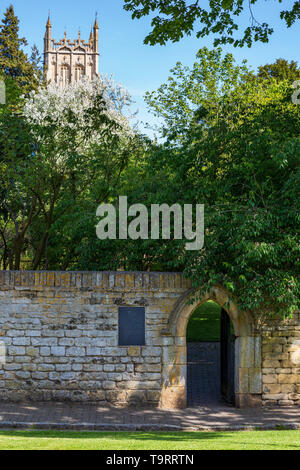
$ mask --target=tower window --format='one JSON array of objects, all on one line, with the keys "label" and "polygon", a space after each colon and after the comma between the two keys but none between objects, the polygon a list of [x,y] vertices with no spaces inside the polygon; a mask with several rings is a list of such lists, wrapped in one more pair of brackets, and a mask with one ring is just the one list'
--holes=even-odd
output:
[{"label": "tower window", "polygon": [[76,65],[75,68],[75,81],[79,81],[80,80],[83,75],[84,77],[84,67],[80,65]]},{"label": "tower window", "polygon": [[67,65],[62,65],[61,68],[61,77],[63,85],[65,85],[69,83],[70,79],[70,73],[69,66]]}]

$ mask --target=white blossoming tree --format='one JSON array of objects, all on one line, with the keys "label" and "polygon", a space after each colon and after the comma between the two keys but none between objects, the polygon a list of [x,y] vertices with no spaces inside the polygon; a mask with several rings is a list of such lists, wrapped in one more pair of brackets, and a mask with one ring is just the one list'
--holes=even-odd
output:
[{"label": "white blossoming tree", "polygon": [[[42,144],[49,129],[51,136],[59,150],[70,134],[75,138],[69,148],[76,146],[78,152],[87,152],[97,145],[101,146],[114,136],[127,140],[133,136],[128,117],[124,114],[131,104],[131,99],[127,91],[120,85],[115,84],[112,78],[97,77],[90,81],[85,76],[81,80],[62,88],[61,84],[51,84],[45,88],[41,88],[38,93],[32,92],[30,98],[25,102],[24,111],[24,117],[32,128],[32,132],[37,141]],[[62,156],[59,151],[56,154],[56,163],[66,163],[67,150]]]},{"label": "white blossoming tree", "polygon": [[[70,227],[88,212],[94,215],[97,205],[109,199],[130,157],[136,148],[137,137],[130,125],[130,95],[120,85],[116,85],[112,79],[99,77],[91,81],[85,79],[63,88],[59,85],[52,84],[33,93],[25,101],[22,119],[28,135],[25,153],[17,164],[13,157],[4,167],[3,180],[6,184],[7,201],[13,201],[14,207],[7,211],[13,215],[16,228],[13,238],[10,242],[10,269],[20,269],[21,257],[28,253],[29,267],[36,269],[42,265],[48,267],[45,261],[50,231],[55,238],[54,228],[62,224]],[[7,147],[16,145],[15,135],[7,135]]]}]

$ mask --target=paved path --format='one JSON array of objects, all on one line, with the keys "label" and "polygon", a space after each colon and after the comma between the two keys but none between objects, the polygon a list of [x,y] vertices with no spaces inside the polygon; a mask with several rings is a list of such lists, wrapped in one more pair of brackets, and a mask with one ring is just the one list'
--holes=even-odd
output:
[{"label": "paved path", "polygon": [[300,429],[300,408],[286,408],[268,409],[264,408],[240,410],[222,405],[211,407],[207,406],[191,408],[178,411],[168,411],[145,408],[116,408],[98,404],[62,403],[12,403],[0,402],[0,428],[33,428],[38,429],[105,430],[227,430],[263,428],[264,429],[273,429],[279,426],[284,426],[294,429]]}]

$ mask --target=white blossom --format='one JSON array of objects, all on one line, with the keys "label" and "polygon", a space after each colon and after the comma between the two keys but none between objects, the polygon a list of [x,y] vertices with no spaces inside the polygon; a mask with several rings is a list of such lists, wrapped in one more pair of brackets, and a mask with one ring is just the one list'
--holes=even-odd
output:
[{"label": "white blossom", "polygon": [[[93,144],[100,143],[103,138],[103,128],[96,131],[87,139],[84,134],[85,122],[85,112],[93,107],[93,103],[97,97],[101,96],[105,102],[106,106],[105,112],[109,119],[118,124],[118,128],[114,132],[125,138],[133,135],[133,131],[130,125],[130,119],[134,114],[130,115],[130,107],[132,101],[128,91],[120,84],[116,84],[112,77],[97,76],[92,81],[85,77],[78,81],[62,87],[61,84],[51,83],[46,87],[42,87],[36,92],[33,91],[30,96],[26,99],[23,112],[26,120],[32,127],[34,133],[34,126],[48,126],[50,122],[54,123],[64,133],[68,127],[74,127],[78,128],[78,134],[79,150],[89,150]],[[73,111],[75,118],[74,123],[69,121],[66,116],[66,111]],[[57,155],[57,163],[61,162],[65,158],[61,155]],[[39,141],[38,130],[35,136]],[[61,139],[59,135],[53,138]],[[128,109],[127,116],[124,114]]]},{"label": "white blossom", "polygon": [[50,118],[55,121],[64,124],[64,112],[69,109],[75,114],[78,119],[83,118],[84,111],[91,107],[95,98],[99,95],[103,97],[106,103],[108,116],[123,127],[129,129],[129,118],[123,114],[124,110],[130,106],[132,101],[128,91],[120,84],[116,84],[111,76],[110,78],[101,76],[90,80],[84,76],[80,81],[69,84],[63,87],[60,84],[52,83],[45,88],[40,88],[37,93],[33,91],[30,96],[26,101],[24,108],[24,115],[28,122],[34,124],[41,124]]}]

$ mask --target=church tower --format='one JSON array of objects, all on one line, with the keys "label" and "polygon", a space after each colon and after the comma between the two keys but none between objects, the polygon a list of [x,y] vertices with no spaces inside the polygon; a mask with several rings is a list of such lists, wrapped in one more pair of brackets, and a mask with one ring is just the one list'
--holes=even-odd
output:
[{"label": "church tower", "polygon": [[66,31],[64,34],[64,38],[57,42],[52,37],[52,27],[49,15],[46,27],[46,31],[44,39],[44,65],[46,72],[46,77],[48,82],[54,82],[64,86],[69,83],[73,83],[77,81],[82,77],[88,77],[90,80],[99,74],[99,29],[97,17],[96,17],[93,29],[91,31],[89,41],[82,40],[80,29],[78,34],[78,38],[73,41],[67,38]]}]

